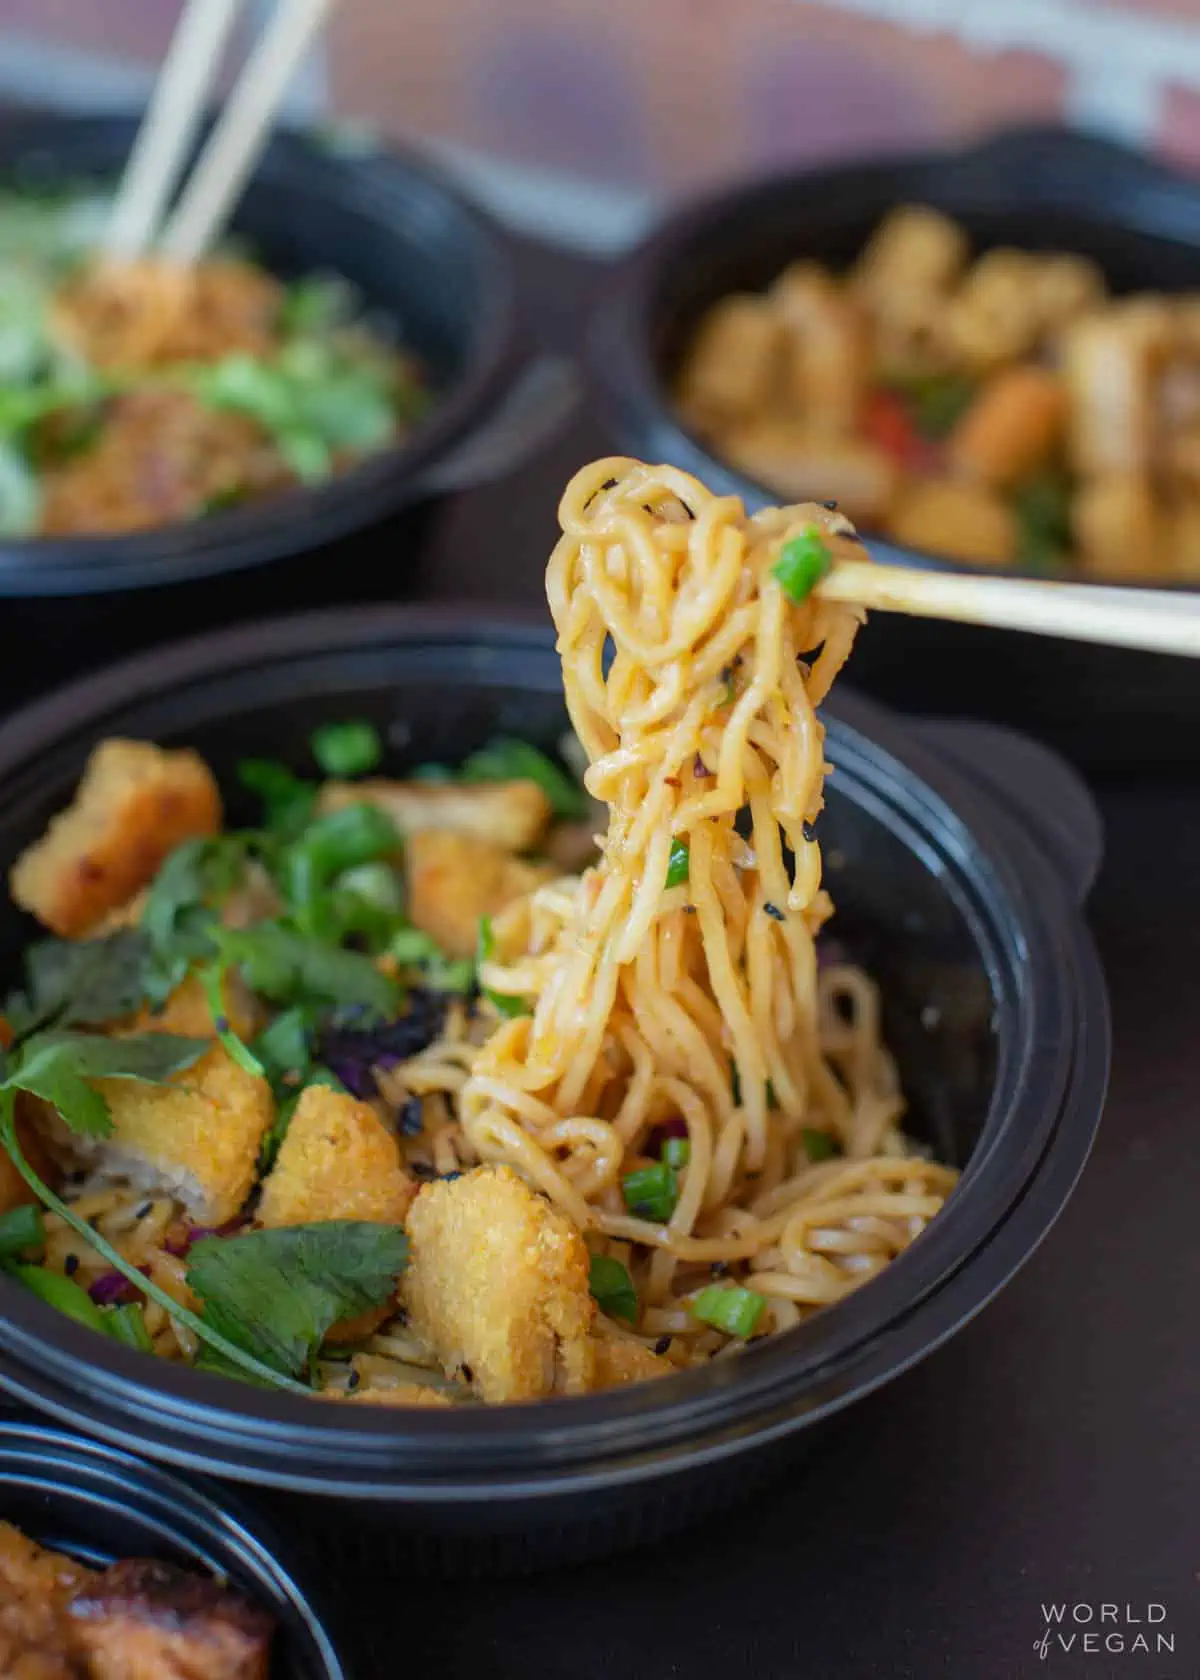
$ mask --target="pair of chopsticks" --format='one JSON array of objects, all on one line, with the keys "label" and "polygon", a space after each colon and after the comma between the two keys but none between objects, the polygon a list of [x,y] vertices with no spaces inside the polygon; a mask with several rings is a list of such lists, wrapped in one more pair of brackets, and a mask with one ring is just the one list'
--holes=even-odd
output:
[{"label": "pair of chopsticks", "polygon": [[924,571],[861,561],[839,562],[815,590],[823,598],[879,610],[1171,654],[1200,657],[1200,595],[1143,588],[1129,588]]},{"label": "pair of chopsticks", "polygon": [[196,133],[232,27],[243,0],[188,0],[158,77],[123,178],[102,249],[105,257],[116,262],[132,261],[149,251],[181,265],[195,263],[219,236],[265,146],[280,103],[298,65],[330,11],[333,0],[281,0],[251,52],[189,180],[164,224],[161,220]]}]

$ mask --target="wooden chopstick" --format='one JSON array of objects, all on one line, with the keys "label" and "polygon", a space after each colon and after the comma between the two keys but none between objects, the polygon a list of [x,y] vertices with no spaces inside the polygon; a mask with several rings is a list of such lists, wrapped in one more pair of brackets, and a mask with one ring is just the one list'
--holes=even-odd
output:
[{"label": "wooden chopstick", "polygon": [[1067,582],[985,577],[972,574],[932,572],[849,560],[836,565],[816,589],[822,597],[881,611],[984,625],[1070,639],[1195,657],[1200,655],[1200,598],[1163,591],[1083,585]]},{"label": "wooden chopstick", "polygon": [[158,249],[169,259],[184,264],[195,262],[221,231],[266,144],[279,104],[298,64],[325,20],[333,0],[279,0],[276,10],[251,53],[220,118],[162,234]]},{"label": "wooden chopstick", "polygon": [[102,249],[105,256],[116,261],[132,261],[145,252],[176,182],[195,134],[233,22],[243,0],[190,0],[175,30],[123,175]]}]

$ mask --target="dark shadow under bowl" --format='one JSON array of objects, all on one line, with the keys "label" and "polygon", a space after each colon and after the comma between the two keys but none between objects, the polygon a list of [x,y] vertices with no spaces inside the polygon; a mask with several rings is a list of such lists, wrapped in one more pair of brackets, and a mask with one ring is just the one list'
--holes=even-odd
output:
[{"label": "dark shadow under bowl", "polygon": [[38,1424],[0,1421],[0,1517],[41,1543],[99,1568],[124,1558],[150,1558],[226,1579],[274,1616],[278,1629],[272,1655],[271,1680],[346,1680],[346,1674],[325,1628],[287,1567],[279,1559],[275,1542],[265,1543],[242,1513],[238,1500],[231,1505],[224,1494],[194,1487],[122,1451]]},{"label": "dark shadow under bowl", "polygon": [[[686,348],[707,308],[732,291],[763,289],[793,259],[810,256],[841,270],[851,263],[885,215],[901,203],[929,203],[962,223],[977,251],[1000,245],[1079,252],[1096,260],[1117,292],[1195,290],[1200,272],[1200,184],[1116,144],[1055,129],[1014,130],[960,152],[895,156],[767,178],[699,201],[669,218],[619,265],[591,323],[589,360],[593,381],[614,435],[628,453],[685,468],[717,493],[740,495],[751,510],[780,501],[778,494],[713,454],[677,417],[671,388]],[[1200,715],[1200,688],[1189,660],[932,621],[893,618],[862,636],[854,661],[854,680],[893,705],[989,718],[1027,728],[1091,767],[1150,770],[1189,762]],[[881,562],[938,569],[997,572],[907,549],[867,532],[871,553]],[[1152,583],[1133,563],[1126,583]]]},{"label": "dark shadow under bowl", "polygon": [[[1107,1069],[1108,1027],[1104,988],[1079,908],[1099,863],[1099,829],[1088,796],[1064,765],[1006,732],[905,724],[849,694],[829,709],[829,753],[836,766],[818,831],[838,912],[832,932],[884,985],[887,1036],[898,1058],[915,1129],[965,1176],[933,1226],[878,1279],[793,1332],[702,1370],[638,1388],[536,1406],[370,1415],[275,1395],[142,1358],[83,1330],[0,1278],[0,1384],[14,1396],[110,1440],[135,1439],[148,1454],[296,1496],[295,1526],[343,1520],[344,1546],[394,1544],[407,1559],[498,1567],[563,1559],[652,1536],[753,1485],[783,1447],[811,1438],[812,1426],[921,1358],[983,1306],[1044,1236],[1082,1167],[1099,1115]],[[453,611],[378,609],[275,622],[161,651],[74,686],[0,726],[0,861],[11,859],[67,800],[90,746],[109,733],[196,746],[228,784],[238,758],[265,753],[305,766],[308,734],[317,723],[348,715],[372,717],[389,743],[389,770],[434,759],[457,760],[499,730],[551,748],[566,724],[553,638],[525,621],[477,623]],[[14,975],[31,925],[10,905],[0,910],[0,957]],[[233,795],[232,820],[250,815]]]}]

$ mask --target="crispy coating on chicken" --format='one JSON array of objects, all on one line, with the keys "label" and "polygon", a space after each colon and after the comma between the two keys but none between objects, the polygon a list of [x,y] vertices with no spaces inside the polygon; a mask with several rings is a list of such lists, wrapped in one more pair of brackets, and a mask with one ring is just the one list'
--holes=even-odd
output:
[{"label": "crispy coating on chicken", "polygon": [[430,1344],[447,1373],[466,1379],[486,1402],[529,1401],[557,1393],[579,1393],[591,1386],[594,1352],[590,1331],[596,1310],[589,1291],[589,1256],[581,1234],[569,1220],[507,1167],[482,1166],[456,1179],[433,1182],[421,1189],[409,1212],[410,1262],[401,1287],[414,1332]]},{"label": "crispy coating on chicken", "polygon": [[101,742],[92,752],[72,804],[52,820],[44,836],[19,857],[9,876],[13,900],[62,937],[82,937],[127,902],[152,879],[166,856],[187,838],[215,833],[221,827],[222,809],[217,783],[201,758],[190,750],[168,751],[146,742],[112,739]]}]

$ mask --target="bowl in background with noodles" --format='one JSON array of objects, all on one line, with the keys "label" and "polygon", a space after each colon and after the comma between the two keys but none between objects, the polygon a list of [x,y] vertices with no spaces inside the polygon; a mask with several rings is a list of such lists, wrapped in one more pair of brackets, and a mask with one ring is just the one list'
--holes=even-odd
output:
[{"label": "bowl in background with noodles", "polygon": [[262,1536],[259,1522],[222,1491],[190,1484],[119,1449],[6,1413],[0,1420],[0,1522],[14,1525],[30,1540],[90,1568],[103,1568],[127,1559],[152,1560],[232,1588],[274,1622],[269,1680],[345,1680],[346,1673],[326,1626],[281,1555],[277,1541]]},{"label": "bowl in background with noodles", "polygon": [[[10,403],[0,421],[2,444],[0,591],[14,667],[27,646],[51,642],[64,662],[79,670],[161,638],[221,626],[241,616],[397,593],[404,579],[395,557],[438,496],[502,472],[531,449],[571,399],[568,376],[558,363],[525,363],[516,328],[514,283],[505,235],[432,164],[419,156],[302,132],[277,132],[237,209],[229,235],[230,255],[252,265],[222,274],[182,312],[180,329],[163,341],[202,360],[133,372],[76,365],[60,332],[121,357],[121,296],[97,297],[71,279],[70,262],[93,247],[137,126],[133,117],[29,113],[0,123],[0,260],[14,277],[4,347]],[[35,410],[82,381],[96,401],[37,419]],[[131,316],[143,350],[154,313],[141,295]],[[228,357],[202,359],[208,342],[234,345]],[[275,334],[285,312],[290,339],[276,358]],[[107,534],[87,534],[90,509]],[[373,542],[349,549],[346,542],[367,531]],[[338,310],[351,311],[349,334],[338,326]],[[262,357],[235,353],[263,341]],[[25,505],[40,490],[41,512]]]},{"label": "bowl in background with noodles", "polygon": [[[1101,855],[1098,825],[1086,791],[1054,757],[1002,731],[904,722],[848,694],[825,708],[825,751],[836,767],[818,823],[839,944],[879,985],[882,1030],[906,1098],[914,1180],[930,1158],[958,1182],[942,1207],[913,1209],[920,1235],[833,1305],[728,1357],[689,1359],[660,1380],[509,1405],[339,1405],[245,1385],[129,1350],[65,1318],[2,1277],[0,1383],[10,1394],[109,1440],[132,1429],[151,1455],[267,1489],[298,1535],[336,1523],[347,1556],[389,1545],[410,1566],[505,1569],[566,1560],[654,1538],[746,1490],[815,1435],[817,1425],[931,1351],[986,1303],[1047,1233],[1083,1166],[1099,1117],[1109,1060],[1106,995],[1081,908]],[[545,628],[519,620],[478,622],[456,611],[379,609],[300,616],[175,646],[76,684],[0,726],[0,855],[11,861],[64,805],[96,740],[114,735],[197,749],[229,790],[237,762],[249,755],[301,766],[313,731],[339,718],[368,720],[391,748],[390,770],[461,761],[498,733],[553,752],[566,726],[561,665]],[[550,566],[549,592],[571,653],[573,719],[590,754],[613,742],[603,706],[634,707],[640,677],[618,656],[607,674],[578,566],[611,483],[661,561],[690,541],[679,495],[694,497],[699,593],[678,602],[680,636],[737,546],[737,512],[668,472],[602,462],[570,487],[561,512],[572,535]],[[795,621],[824,634],[831,664],[784,670],[776,659],[791,622],[779,588],[762,582],[722,620],[765,684],[793,685],[798,720],[835,667],[843,617]],[[501,1097],[461,1127],[486,1160],[502,1155],[530,1018],[496,1033],[489,1084]],[[820,787],[820,740],[810,732],[795,758],[789,711],[770,704],[766,738]],[[795,890],[820,920],[812,868],[816,852],[786,778],[768,796],[786,800],[804,856]],[[705,892],[703,812],[692,812],[697,921],[718,952],[723,936]],[[696,670],[706,705],[733,705],[727,733],[734,741],[757,705],[757,676],[727,698]],[[663,846],[662,815],[685,781],[656,773],[645,844]],[[4,957],[16,973],[30,925],[10,903],[0,913]],[[433,1209],[473,1179],[457,1167],[419,1194],[413,1208]],[[746,527],[758,567],[790,518]],[[758,844],[770,846],[761,785],[749,788]],[[796,973],[810,976],[811,938],[803,922]],[[546,1161],[530,1153],[529,1176],[557,1191]],[[731,856],[742,843],[724,818],[713,830]],[[425,1236],[409,1214],[414,1280]],[[762,1091],[733,1104],[761,1119]],[[855,1255],[872,1245],[850,1222]],[[697,1149],[687,1092],[678,1101]],[[759,933],[789,913],[773,904]],[[663,1007],[651,984],[638,1007]],[[249,815],[231,791],[230,821]],[[796,1032],[812,1032],[815,1020],[799,1011]],[[690,917],[672,901],[674,927]]]},{"label": "bowl in background with noodles", "polygon": [[[1194,288],[1200,191],[1194,182],[1115,144],[1055,129],[1015,130],[960,151],[887,157],[770,177],[704,198],[670,216],[619,264],[591,322],[589,364],[595,389],[619,446],[646,457],[667,460],[757,508],[780,496],[748,463],[776,457],[780,474],[807,472],[803,495],[838,497],[883,562],[929,568],[1021,574],[1024,561],[979,565],[957,557],[951,520],[964,538],[1007,556],[1014,516],[1002,497],[935,462],[888,390],[872,413],[873,434],[827,439],[817,425],[807,468],[794,458],[796,426],[776,427],[775,441],[748,442],[741,467],[681,414],[679,382],[701,327],[716,305],[738,294],[763,295],[791,266],[796,295],[779,292],[779,306],[802,312],[831,306],[801,266],[814,260],[840,281],[899,205],[925,206],[950,219],[967,241],[967,253],[938,253],[936,236],[917,256],[913,286],[889,282],[889,295],[934,314],[907,324],[914,345],[924,328],[941,335],[954,299],[936,309],[937,290],[921,274],[943,255],[964,263],[995,252],[993,271],[972,270],[982,302],[970,324],[985,364],[1010,321],[1001,266],[1016,252],[1068,254],[1068,262],[1046,277],[1075,285],[1079,309],[1092,307],[1088,282],[1097,276],[1120,307],[1126,294],[1181,294]],[[1199,713],[1189,665],[1166,656],[916,620],[868,626],[856,650],[853,680],[887,702],[916,710],[977,716],[1026,728],[1089,768],[1186,764]],[[1028,501],[1024,550],[1031,568],[1054,571],[1051,547],[1066,554],[1071,507],[1107,548],[1102,576],[1071,570],[1072,581],[1194,588],[1166,563],[1167,524],[1129,484],[1141,483],[1146,416],[1118,408],[1108,416],[1105,395],[1089,448],[1117,471],[1075,481],[1069,508],[1062,482]],[[1035,356],[1028,355],[997,402],[1018,402],[1023,448],[1061,396]],[[868,513],[882,467],[891,472],[899,458],[913,539],[874,533]],[[940,383],[908,379],[906,402],[957,400],[954,373]],[[834,435],[845,393],[828,383],[819,401]],[[811,375],[836,380],[829,336]],[[1182,363],[1167,395],[1176,409],[1192,375]],[[938,553],[921,545],[919,531],[936,523],[945,531]],[[1125,697],[1119,716],[1103,715],[1114,683]],[[1170,530],[1190,529],[1190,492]],[[1080,492],[1087,484],[1095,491],[1085,509]],[[959,308],[973,304],[965,286]]]}]

